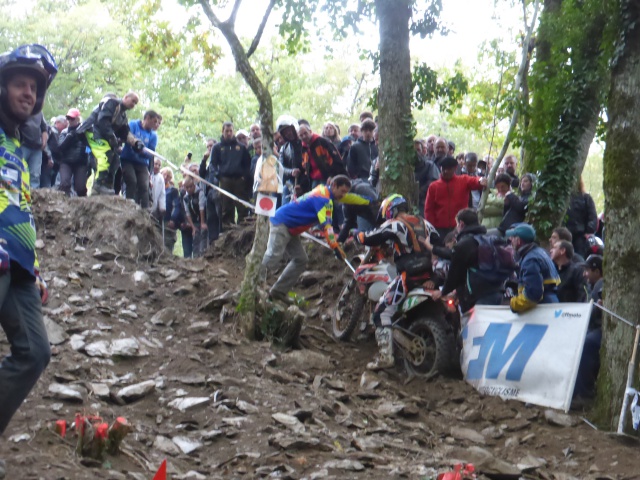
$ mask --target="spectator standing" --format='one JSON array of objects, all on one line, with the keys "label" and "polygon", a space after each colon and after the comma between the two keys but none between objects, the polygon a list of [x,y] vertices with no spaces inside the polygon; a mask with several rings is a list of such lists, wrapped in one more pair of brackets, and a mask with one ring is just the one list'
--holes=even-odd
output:
[{"label": "spectator standing", "polygon": [[157,158],[154,158],[153,172],[150,179],[151,191],[151,205],[150,207],[151,215],[161,223],[165,215],[166,206],[165,191],[165,182],[164,178],[161,174],[161,160]]},{"label": "spectator standing", "polygon": [[[224,122],[221,141],[214,146],[211,153],[210,170],[214,178],[218,180],[221,188],[244,200],[248,200],[246,185],[250,169],[251,159],[249,152],[245,146],[240,143],[234,135],[234,128],[232,122]],[[223,227],[234,223],[236,211],[236,203],[226,195],[222,197],[222,223]],[[237,219],[239,223],[247,214],[244,206],[237,204]]]},{"label": "spectator standing", "polygon": [[165,193],[165,213],[163,221],[163,239],[165,248],[168,252],[173,253],[176,240],[176,231],[183,220],[180,195],[178,190],[173,183],[173,173],[170,167],[164,167],[159,171],[164,181]]},{"label": "spectator standing", "polygon": [[520,183],[520,196],[510,195],[505,201],[505,214],[501,223],[498,228],[502,234],[513,225],[515,224],[524,222],[527,215],[529,199],[531,198],[534,179],[534,175],[527,173],[522,176]]},{"label": "spectator standing", "polygon": [[441,239],[456,227],[456,214],[468,206],[470,192],[474,190],[482,190],[486,184],[486,178],[473,177],[466,175],[455,175],[457,164],[455,158],[449,156],[444,158],[441,163],[442,171],[441,178],[431,183],[428,190],[424,210],[424,217],[436,228]]},{"label": "spectator standing", "polygon": [[339,129],[337,125],[331,122],[326,122],[323,127],[322,136],[332,142],[337,149],[340,146],[341,142]]},{"label": "spectator standing", "polygon": [[373,133],[376,127],[375,121],[367,119],[362,122],[360,129],[362,133],[362,137],[357,140],[351,147],[346,164],[347,164],[347,169],[351,178],[360,178],[364,180],[368,179],[370,173],[372,160],[378,157],[378,150],[373,137]]},{"label": "spectator standing", "polygon": [[[154,167],[154,158],[152,155],[142,151],[139,143],[136,151],[127,143],[123,149],[121,155],[121,161],[123,181],[126,186],[125,194],[127,199],[133,200],[137,203],[144,209],[149,209],[149,184],[150,168]],[[142,120],[130,121],[128,126],[130,131],[148,150],[155,151],[157,146],[158,138],[154,129],[158,115],[155,111],[149,109],[144,115]]]},{"label": "spectator standing", "polygon": [[[221,201],[219,192],[215,189],[205,184],[204,186],[206,197],[206,217],[208,229],[208,243],[209,245],[219,238],[221,230]],[[199,171],[199,176],[207,180],[208,182],[218,186],[219,182],[218,180],[208,167],[208,165],[213,147],[217,142],[214,138],[208,138],[206,144],[206,150],[201,161]]]},{"label": "spectator standing", "polygon": [[67,196],[71,196],[71,191],[72,185],[77,196],[82,197],[87,195],[88,156],[87,151],[88,145],[85,136],[76,134],[77,129],[80,124],[81,115],[79,110],[75,108],[71,108],[66,115],[68,122],[68,127],[61,132],[59,148],[60,152],[60,184],[59,189],[64,192]]},{"label": "spectator standing", "polygon": [[449,148],[447,140],[441,137],[435,141],[434,146],[434,157],[433,161],[440,170],[442,169],[442,163],[444,159],[448,156],[447,153]]},{"label": "spectator standing", "polygon": [[342,141],[350,140],[352,144],[356,142],[360,137],[361,133],[361,128],[359,124],[351,124],[348,129],[348,135],[342,138]]},{"label": "spectator standing", "polygon": [[46,121],[44,119],[42,112],[37,112],[19,126],[20,133],[21,145],[24,158],[28,165],[30,174],[30,183],[31,189],[35,189],[40,188],[40,183],[42,168],[43,156],[43,152],[47,145],[48,139],[48,130]]},{"label": "spectator standing", "polygon": [[284,142],[280,150],[280,156],[279,160],[284,169],[283,176],[284,187],[282,204],[284,205],[290,202],[292,198],[299,197],[310,190],[310,180],[305,174],[302,142],[299,138],[298,133],[299,125],[296,119],[289,115],[282,115],[277,119],[276,128]]},{"label": "spectator standing", "polygon": [[325,184],[330,177],[347,174],[345,168],[337,149],[330,141],[325,138],[313,133],[309,124],[304,123],[300,123],[299,126],[298,134],[308,152],[308,163],[306,166],[307,173],[311,180],[313,189],[320,184]]},{"label": "spectator standing", "polygon": [[585,235],[590,234],[595,234],[598,224],[597,213],[593,199],[585,190],[582,178],[579,178],[577,191],[572,194],[569,201],[569,207],[566,213],[566,217],[565,225],[572,235],[572,241],[575,252],[584,257],[589,255],[589,247]]},{"label": "spectator standing", "polygon": [[[519,201],[517,197],[511,190],[511,178],[508,174],[504,173],[497,176],[495,180],[495,188],[489,192],[483,215],[482,225],[488,229],[498,229],[502,222],[506,212],[509,210],[511,204]],[[498,232],[489,232],[495,234]]]},{"label": "spectator standing", "polygon": [[205,210],[206,206],[206,196],[203,189],[196,183],[192,177],[187,177],[184,181],[185,194],[184,199],[184,206],[186,214],[186,221],[191,230],[193,241],[193,258],[201,257],[206,250],[208,241],[206,218]]},{"label": "spectator standing", "polygon": [[[43,46],[35,45],[22,45],[15,50],[0,55],[0,147],[3,151],[0,160],[0,252],[0,323],[10,345],[11,354],[2,359],[0,366],[0,434],[4,433],[11,419],[22,404],[50,361],[51,351],[43,319],[41,305],[48,297],[46,285],[40,276],[35,247],[36,237],[35,224],[31,209],[30,175],[28,163],[21,152],[19,137],[20,126],[41,112],[47,91],[57,72],[55,60]],[[6,478],[6,464],[0,459],[0,478]],[[21,478],[22,474],[16,473],[10,478]]]},{"label": "spectator standing", "polygon": [[40,188],[51,188],[55,183],[59,170],[61,159],[61,154],[59,149],[60,137],[61,132],[68,127],[68,121],[64,115],[60,115],[55,118],[51,125],[48,126],[48,137],[47,146],[43,152],[43,163],[41,173]]},{"label": "spectator standing", "polygon": [[504,169],[504,173],[508,174],[511,179],[511,188],[518,188],[520,184],[520,181],[516,172],[517,166],[518,161],[515,155],[509,155],[504,158],[502,165]]},{"label": "spectator standing", "polygon": [[118,152],[121,143],[125,142],[134,148],[135,153],[141,152],[144,147],[144,143],[132,135],[130,131],[126,112],[136,106],[139,100],[138,94],[129,91],[120,101],[114,94],[106,94],[99,104],[90,115],[77,129],[76,134],[85,134],[88,144],[95,159],[96,167],[96,176],[92,189],[92,194],[99,195],[115,195],[114,185],[116,173],[120,167],[120,158]]},{"label": "spectator standing", "polygon": [[[579,367],[574,390],[574,398],[588,399],[595,397],[595,383],[597,378],[600,365],[600,360],[599,355],[601,346],[602,334],[602,312],[598,307],[593,307],[583,349],[581,360]],[[603,272],[603,258],[599,255],[590,255],[585,262],[584,267],[584,276],[588,283],[590,300],[602,306],[602,295],[604,283]]]},{"label": "spectator standing", "polygon": [[[476,153],[472,152],[467,152],[464,157],[464,166],[461,174],[465,174],[473,177],[477,177],[481,176],[478,167],[478,158]],[[470,195],[469,207],[475,209],[478,207],[481,197],[481,191],[473,190]]]}]

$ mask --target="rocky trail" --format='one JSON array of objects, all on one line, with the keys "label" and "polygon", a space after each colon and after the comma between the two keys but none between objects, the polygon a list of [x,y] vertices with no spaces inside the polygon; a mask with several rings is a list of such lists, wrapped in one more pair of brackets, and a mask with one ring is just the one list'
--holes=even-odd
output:
[{"label": "rocky trail", "polygon": [[[375,351],[374,342],[338,343],[330,336],[328,314],[345,278],[326,270],[334,261],[331,253],[309,244],[312,271],[301,279],[299,292],[307,299],[307,319],[302,331],[302,350],[283,352],[264,342],[249,342],[237,332],[233,320],[234,304],[252,234],[250,226],[226,233],[204,259],[187,260],[160,253],[161,240],[145,213],[119,198],[66,199],[55,192],[35,192],[39,258],[50,289],[50,300],[44,311],[54,354],[47,370],[9,427],[0,444],[0,458],[7,459],[9,479],[151,479],[164,458],[171,479],[352,479],[430,479],[459,462],[473,462],[483,479],[640,479],[636,444],[626,444],[587,425],[580,416],[483,396],[459,379],[407,380],[403,370],[374,374],[363,370]],[[122,416],[133,426],[120,453],[101,462],[76,457],[73,434],[62,440],[52,427],[59,418],[71,422],[77,412],[98,415],[109,423]],[[6,355],[9,346],[1,335],[0,352]]]}]

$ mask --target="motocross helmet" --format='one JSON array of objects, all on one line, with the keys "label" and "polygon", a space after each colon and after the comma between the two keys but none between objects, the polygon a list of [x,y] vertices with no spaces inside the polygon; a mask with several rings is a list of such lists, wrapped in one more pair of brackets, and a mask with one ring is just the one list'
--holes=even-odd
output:
[{"label": "motocross helmet", "polygon": [[585,236],[588,246],[590,254],[603,255],[604,251],[604,244],[602,240],[598,237],[593,234],[586,234]]},{"label": "motocross helmet", "polygon": [[0,55],[0,96],[3,102],[6,101],[6,83],[13,72],[18,73],[23,72],[35,75],[37,86],[36,100],[32,114],[38,114],[42,109],[47,89],[55,77],[58,71],[57,65],[52,55],[46,48],[41,45],[35,44],[23,45],[10,52],[6,52]]},{"label": "motocross helmet", "polygon": [[378,223],[382,223],[388,220],[395,218],[400,211],[408,211],[409,207],[408,203],[404,197],[398,194],[392,194],[385,198],[380,207],[377,218]]},{"label": "motocross helmet", "polygon": [[294,127],[297,133],[299,128],[299,124],[295,118],[289,115],[281,115],[276,122],[276,130],[279,132],[288,127]]}]

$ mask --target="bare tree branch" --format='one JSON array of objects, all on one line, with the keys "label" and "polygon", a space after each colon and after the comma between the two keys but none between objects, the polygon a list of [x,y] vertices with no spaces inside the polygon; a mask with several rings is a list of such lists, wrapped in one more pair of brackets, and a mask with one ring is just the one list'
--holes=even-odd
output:
[{"label": "bare tree branch", "polygon": [[206,0],[199,0],[199,2],[202,7],[205,14],[210,21],[214,27],[221,29],[222,22],[219,19],[215,13],[212,9],[208,1]]},{"label": "bare tree branch", "polygon": [[271,12],[274,6],[275,6],[276,0],[270,0],[270,2],[260,24],[256,34],[247,52],[247,57],[251,57],[251,56],[256,50],[258,46],[265,28],[267,22]]},{"label": "bare tree branch", "polygon": [[228,19],[225,23],[226,23],[232,26],[235,26],[236,19],[239,8],[242,2],[242,0],[235,0],[235,2],[231,13]]},{"label": "bare tree branch", "polygon": [[[518,71],[515,80],[515,91],[520,92],[523,80],[527,73],[526,69],[528,64],[529,48],[540,5],[540,0],[536,0],[534,6],[533,18],[527,29],[526,36],[523,42],[522,57]],[[491,169],[487,176],[487,186],[492,184],[498,169],[507,151],[510,144],[511,138],[516,127],[519,114],[518,104],[516,103],[509,127],[502,148]],[[478,214],[480,221],[482,220],[484,208],[488,197],[489,189],[488,187],[483,190],[478,207]]]}]

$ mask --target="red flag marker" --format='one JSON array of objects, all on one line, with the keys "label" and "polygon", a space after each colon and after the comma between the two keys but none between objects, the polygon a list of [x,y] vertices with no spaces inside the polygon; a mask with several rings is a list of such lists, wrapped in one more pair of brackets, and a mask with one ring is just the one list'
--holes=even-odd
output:
[{"label": "red flag marker", "polygon": [[153,478],[153,480],[167,480],[167,471],[166,458],[162,463],[159,469]]}]

